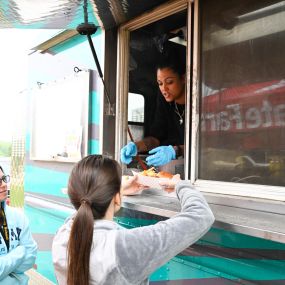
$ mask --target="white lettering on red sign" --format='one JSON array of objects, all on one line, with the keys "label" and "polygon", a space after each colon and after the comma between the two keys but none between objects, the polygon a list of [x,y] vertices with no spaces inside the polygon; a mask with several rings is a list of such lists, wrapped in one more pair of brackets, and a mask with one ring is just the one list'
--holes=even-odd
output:
[{"label": "white lettering on red sign", "polygon": [[242,108],[242,104],[233,104],[225,105],[225,110],[216,113],[212,112],[206,113],[202,113],[201,118],[201,123],[202,131],[228,131],[254,129],[263,128],[278,127],[285,126],[285,104],[279,104],[274,106],[267,100],[263,100],[261,107],[249,107],[246,109]]}]

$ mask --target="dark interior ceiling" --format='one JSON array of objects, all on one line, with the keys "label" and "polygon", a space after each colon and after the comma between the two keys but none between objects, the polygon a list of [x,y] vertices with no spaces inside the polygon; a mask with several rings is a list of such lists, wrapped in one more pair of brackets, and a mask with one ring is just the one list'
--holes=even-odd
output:
[{"label": "dark interior ceiling", "polygon": [[186,28],[187,15],[187,11],[185,10],[153,23],[137,30],[131,32],[130,37],[130,81],[130,92],[138,92],[142,94],[146,94],[153,93],[157,88],[155,70],[155,66],[157,62],[165,53],[170,52],[175,54],[175,56],[183,56],[185,59],[186,50],[185,46],[169,41],[169,39],[178,35],[182,38],[181,28]]},{"label": "dark interior ceiling", "polygon": [[145,135],[147,135],[152,124],[155,115],[156,99],[159,94],[160,94],[156,78],[156,69],[155,67],[158,61],[162,59],[165,54],[170,54],[176,59],[180,58],[186,62],[186,47],[183,45],[175,43],[169,40],[175,37],[179,37],[186,43],[182,29],[186,32],[187,20],[187,11],[185,10],[143,27],[130,33],[130,58],[129,81],[129,92],[137,93],[143,95],[145,100],[144,129]]}]

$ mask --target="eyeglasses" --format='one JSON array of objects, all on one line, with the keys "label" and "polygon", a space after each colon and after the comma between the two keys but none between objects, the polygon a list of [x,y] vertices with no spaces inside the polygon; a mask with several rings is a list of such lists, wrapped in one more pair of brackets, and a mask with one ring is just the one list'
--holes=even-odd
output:
[{"label": "eyeglasses", "polygon": [[0,179],[0,187],[2,185],[2,181],[6,183],[9,183],[10,181],[10,176],[8,175],[3,175]]}]

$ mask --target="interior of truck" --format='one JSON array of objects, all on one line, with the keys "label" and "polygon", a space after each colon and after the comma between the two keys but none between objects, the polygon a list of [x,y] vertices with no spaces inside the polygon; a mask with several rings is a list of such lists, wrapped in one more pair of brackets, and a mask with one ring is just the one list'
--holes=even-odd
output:
[{"label": "interior of truck", "polygon": [[[133,137],[135,141],[147,136],[155,115],[156,102],[157,96],[161,96],[157,83],[155,67],[159,59],[166,54],[170,54],[178,58],[186,61],[186,54],[187,32],[186,28],[187,24],[187,11],[185,10],[131,32],[130,37],[129,72],[129,86],[128,109],[128,124]],[[128,167],[139,167],[136,161]]]}]

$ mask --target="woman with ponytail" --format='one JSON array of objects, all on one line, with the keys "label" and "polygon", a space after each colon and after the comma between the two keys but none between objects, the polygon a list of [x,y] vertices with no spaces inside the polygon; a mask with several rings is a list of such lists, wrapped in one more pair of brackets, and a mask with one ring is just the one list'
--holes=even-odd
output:
[{"label": "woman with ponytail", "polygon": [[135,178],[130,179],[121,186],[121,169],[117,161],[98,155],[89,155],[76,164],[71,173],[68,185],[68,195],[76,211],[58,231],[53,241],[52,252],[56,276],[59,285],[79,285],[100,284],[113,285],[148,284],[148,276],[173,257],[196,241],[209,230],[214,220],[213,214],[203,196],[186,181],[177,182],[176,189],[178,198],[181,203],[182,212],[168,220],[149,226],[131,229],[124,229],[113,221],[114,214],[120,209],[122,194],[138,187]]}]

